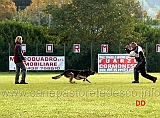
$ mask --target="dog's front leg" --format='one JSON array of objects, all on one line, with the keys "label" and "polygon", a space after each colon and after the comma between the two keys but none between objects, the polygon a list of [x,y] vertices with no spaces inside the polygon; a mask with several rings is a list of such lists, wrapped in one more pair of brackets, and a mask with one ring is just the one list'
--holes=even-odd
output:
[{"label": "dog's front leg", "polygon": [[83,82],[85,82],[87,78],[85,78],[84,77]]},{"label": "dog's front leg", "polygon": [[92,82],[87,79],[89,78],[86,78],[86,81],[90,83]]}]

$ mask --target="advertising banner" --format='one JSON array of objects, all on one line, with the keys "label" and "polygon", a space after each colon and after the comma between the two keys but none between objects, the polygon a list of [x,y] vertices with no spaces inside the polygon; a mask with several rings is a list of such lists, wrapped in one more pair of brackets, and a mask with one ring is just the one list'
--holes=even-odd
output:
[{"label": "advertising banner", "polygon": [[116,72],[133,72],[134,70],[134,68],[137,63],[134,57],[129,57],[128,55],[130,54],[98,54],[98,73],[108,73],[113,72],[111,73]]},{"label": "advertising banner", "polygon": [[[26,61],[25,65],[27,70],[65,70],[65,57],[63,56],[24,56],[26,60]],[[14,62],[14,56],[9,56],[9,70],[16,70],[16,66]]]}]

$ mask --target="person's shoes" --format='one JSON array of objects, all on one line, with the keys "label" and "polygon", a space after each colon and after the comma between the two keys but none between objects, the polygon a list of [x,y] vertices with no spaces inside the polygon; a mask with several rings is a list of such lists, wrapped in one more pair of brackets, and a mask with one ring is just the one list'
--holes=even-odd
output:
[{"label": "person's shoes", "polygon": [[15,84],[21,84],[19,82],[15,82]]},{"label": "person's shoes", "polygon": [[157,78],[156,76],[153,80],[153,83],[156,83]]},{"label": "person's shoes", "polygon": [[139,83],[139,81],[132,81],[132,83]]},{"label": "person's shoes", "polygon": [[20,82],[20,84],[29,84],[26,82]]},{"label": "person's shoes", "polygon": [[29,84],[23,80],[21,80],[20,84]]}]

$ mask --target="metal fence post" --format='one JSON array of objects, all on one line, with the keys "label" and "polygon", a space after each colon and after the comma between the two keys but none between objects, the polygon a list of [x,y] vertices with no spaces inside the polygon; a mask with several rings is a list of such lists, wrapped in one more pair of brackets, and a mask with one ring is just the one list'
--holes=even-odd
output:
[{"label": "metal fence post", "polygon": [[92,61],[92,42],[91,45],[91,70],[93,70]]},{"label": "metal fence post", "polygon": [[[50,28],[50,20],[51,16],[52,15],[48,14],[48,25]],[[50,5],[50,1],[49,4],[47,5]]]},{"label": "metal fence post", "polygon": [[36,54],[38,57],[38,43],[36,43]]},{"label": "metal fence post", "polygon": [[[9,57],[8,56],[9,61],[8,62],[10,61],[9,56],[10,58],[10,43],[8,43],[8,45]],[[8,66],[8,68],[10,74],[10,70]]]},{"label": "metal fence post", "polygon": [[[64,45],[64,52],[65,62],[66,64],[66,60],[65,49],[65,42]],[[64,67],[64,71],[65,69],[67,67]]]},{"label": "metal fence post", "polygon": [[18,22],[20,22],[20,6],[18,6]]},{"label": "metal fence post", "polygon": [[[38,43],[36,43],[36,54],[38,57]],[[37,71],[38,73],[38,70]]]},{"label": "metal fence post", "polygon": [[147,70],[147,59],[148,51],[147,40],[146,42],[146,72]]},{"label": "metal fence post", "polygon": [[120,49],[121,51],[121,46],[119,41],[119,54],[121,53]]},{"label": "metal fence post", "polygon": [[38,27],[40,24],[40,3],[38,3]]}]

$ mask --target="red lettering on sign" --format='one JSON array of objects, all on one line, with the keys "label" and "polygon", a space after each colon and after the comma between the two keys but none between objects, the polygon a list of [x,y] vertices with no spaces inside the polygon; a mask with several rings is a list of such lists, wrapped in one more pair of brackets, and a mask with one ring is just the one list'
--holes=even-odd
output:
[{"label": "red lettering on sign", "polygon": [[11,57],[10,55],[10,61],[14,61],[14,57]]},{"label": "red lettering on sign", "polygon": [[115,58],[102,58],[104,59],[100,59],[100,63],[98,64],[137,64],[137,63],[134,58],[119,58],[113,59]]},{"label": "red lettering on sign", "polygon": [[74,53],[79,53],[80,51],[80,44],[74,44]]}]

